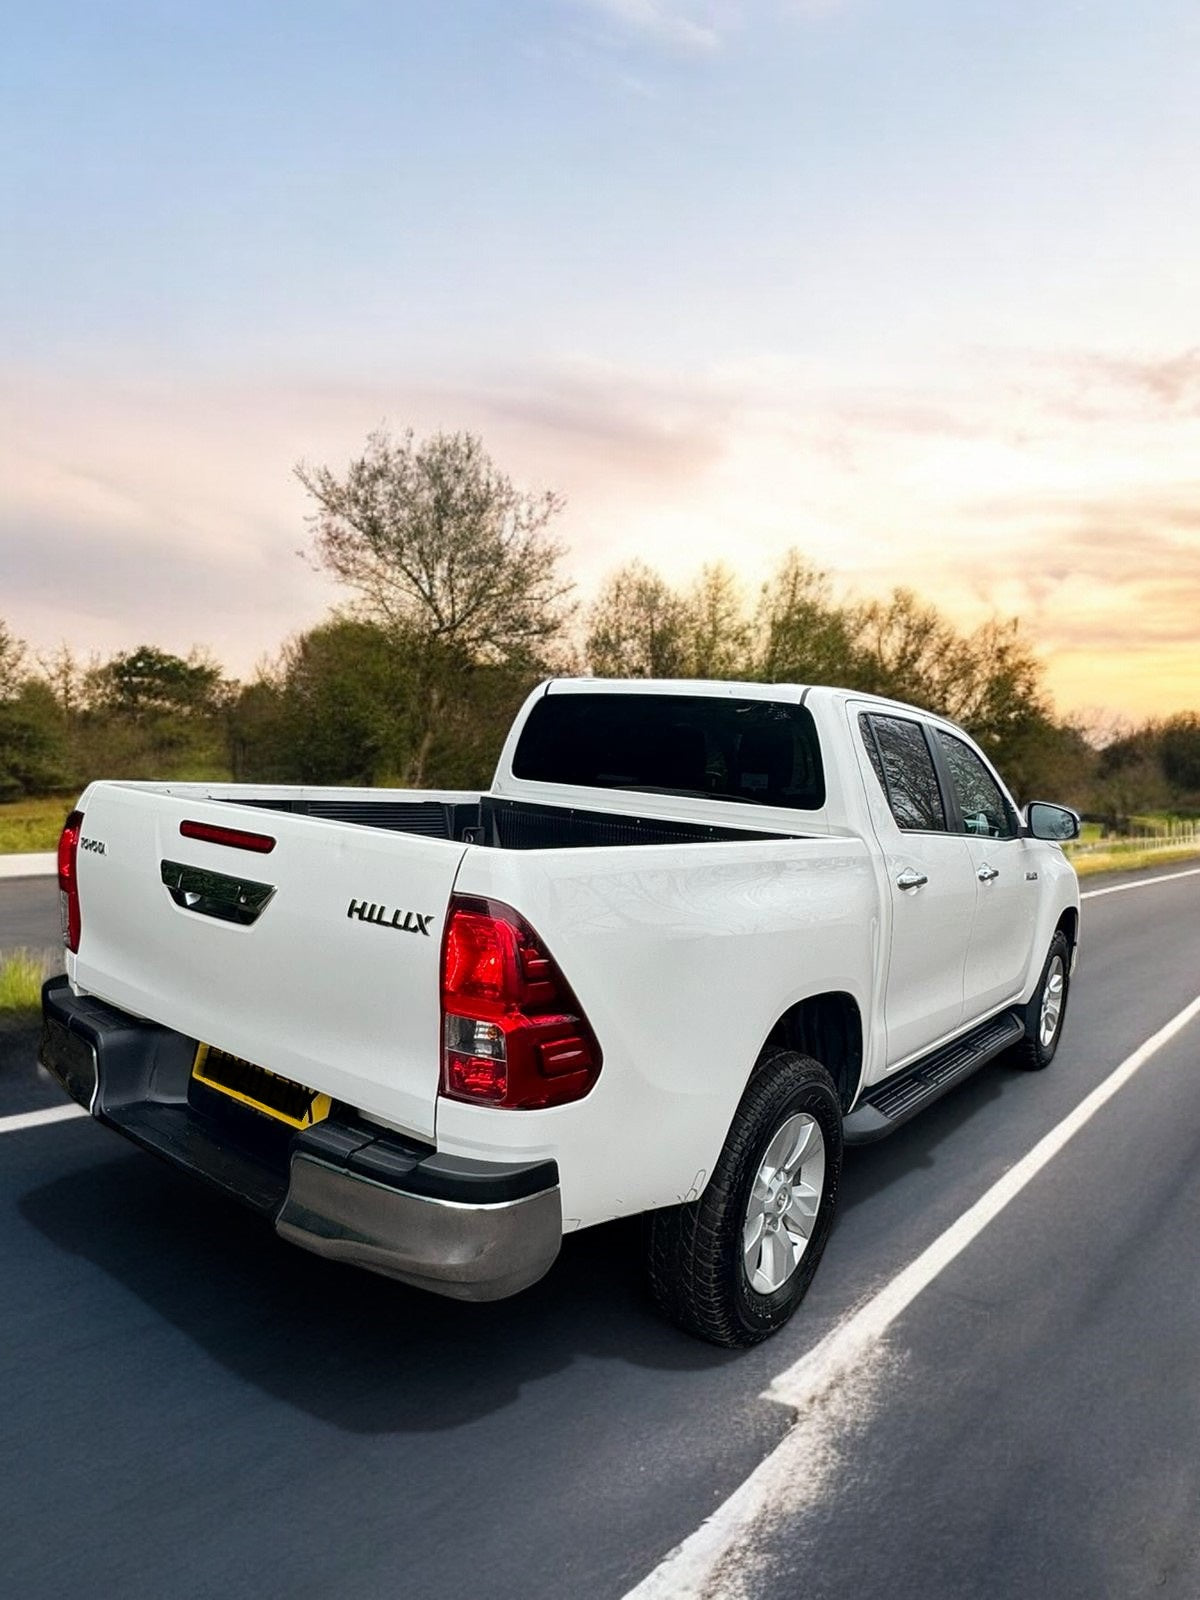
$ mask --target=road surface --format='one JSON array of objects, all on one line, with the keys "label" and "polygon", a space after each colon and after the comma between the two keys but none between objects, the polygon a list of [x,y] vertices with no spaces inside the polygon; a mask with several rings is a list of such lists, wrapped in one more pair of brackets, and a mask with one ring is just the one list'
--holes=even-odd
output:
[{"label": "road surface", "polygon": [[[848,1152],[839,1224],[801,1314],[779,1338],[736,1355],[694,1343],[658,1321],[641,1293],[635,1225],[616,1225],[570,1240],[550,1277],[520,1298],[490,1306],[460,1306],[317,1260],[84,1118],[29,1128],[2,1120],[63,1099],[35,1070],[31,1032],[0,1033],[0,1395],[0,1592],[32,1600],[75,1592],[136,1598],[331,1596],[620,1600],[785,1441],[794,1413],[763,1394],[772,1380],[941,1235],[1124,1060],[1200,992],[1200,873],[1161,881],[1085,903],[1085,944],[1059,1058],[1040,1076],[991,1066],[885,1142]],[[1053,1595],[1058,1600],[1200,1595],[1200,1269],[1200,1021],[1163,1047],[895,1321],[863,1379],[833,1406],[776,1517],[750,1529],[710,1593],[752,1599]],[[52,882],[43,883],[43,924],[28,884],[0,885],[0,944],[45,942],[27,929],[55,928]]]}]

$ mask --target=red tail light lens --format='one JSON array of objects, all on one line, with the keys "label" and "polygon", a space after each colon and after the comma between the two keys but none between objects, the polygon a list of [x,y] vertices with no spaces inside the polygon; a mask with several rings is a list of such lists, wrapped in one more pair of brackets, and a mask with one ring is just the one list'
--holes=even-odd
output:
[{"label": "red tail light lens", "polygon": [[65,947],[73,953],[78,951],[81,931],[81,918],[77,876],[77,855],[84,817],[82,812],[74,811],[68,816],[59,841],[57,855],[57,866],[62,934]]},{"label": "red tail light lens", "polygon": [[571,989],[534,931],[513,909],[499,902],[458,896],[452,901],[443,949],[442,976],[443,1045],[442,1094],[448,1098],[512,1109],[544,1108],[579,1099],[590,1091],[599,1073],[602,1061],[599,1045]]}]

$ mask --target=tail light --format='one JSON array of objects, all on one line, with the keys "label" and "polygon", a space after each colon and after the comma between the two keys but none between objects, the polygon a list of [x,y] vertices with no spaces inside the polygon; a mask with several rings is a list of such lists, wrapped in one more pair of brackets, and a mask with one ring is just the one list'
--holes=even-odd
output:
[{"label": "tail light", "polygon": [[72,952],[78,952],[81,930],[81,918],[77,876],[77,855],[84,817],[82,812],[74,811],[68,816],[59,841],[57,855],[57,866],[62,934],[65,947]]},{"label": "tail light", "polygon": [[577,1100],[591,1091],[602,1062],[600,1047],[570,987],[534,931],[513,909],[497,901],[457,896],[452,901],[442,954],[443,1057],[441,1095],[457,1100],[512,1109],[544,1108]]}]

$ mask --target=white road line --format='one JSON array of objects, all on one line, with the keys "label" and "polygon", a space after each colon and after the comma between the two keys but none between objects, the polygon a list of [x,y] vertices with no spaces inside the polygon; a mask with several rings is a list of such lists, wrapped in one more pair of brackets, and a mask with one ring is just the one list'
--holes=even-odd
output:
[{"label": "white road line", "polygon": [[1080,898],[1087,899],[1124,892],[1130,890],[1183,878],[1200,875],[1200,867],[1160,875],[1155,877],[1083,892]]},{"label": "white road line", "polygon": [[757,1524],[785,1506],[790,1487],[806,1472],[805,1424],[811,1420],[821,1429],[820,1409],[828,1410],[832,1391],[841,1380],[854,1379],[864,1363],[878,1355],[882,1338],[894,1321],[1142,1067],[1200,1013],[1200,995],[1126,1059],[920,1255],[813,1348],[775,1378],[765,1395],[796,1409],[796,1424],[769,1456],[709,1518],[624,1598],[628,1600],[701,1600],[741,1590],[731,1577],[753,1556],[747,1545]]},{"label": "white road line", "polygon": [[0,1118],[0,1134],[19,1131],[80,1117],[85,1117],[90,1114],[82,1107],[72,1104],[68,1104]]}]

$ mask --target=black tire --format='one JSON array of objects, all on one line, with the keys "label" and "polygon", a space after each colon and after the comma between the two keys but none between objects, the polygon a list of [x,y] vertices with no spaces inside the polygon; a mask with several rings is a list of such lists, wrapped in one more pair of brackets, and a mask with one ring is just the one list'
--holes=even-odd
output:
[{"label": "black tire", "polygon": [[[790,1050],[771,1046],[764,1052],[742,1098],[710,1180],[699,1200],[650,1213],[647,1223],[647,1264],[651,1294],[663,1313],[685,1331],[725,1348],[754,1345],[782,1327],[795,1312],[817,1269],[834,1219],[842,1160],[842,1113],[837,1091],[829,1074],[817,1061]],[[751,1188],[773,1135],[797,1112],[807,1113],[817,1122],[825,1143],[824,1183],[811,1236],[790,1276],[774,1294],[759,1293],[751,1284],[743,1258],[742,1238]]]},{"label": "black tire", "polygon": [[[1044,1070],[1054,1058],[1061,1038],[1066,1012],[1070,983],[1071,948],[1064,933],[1058,929],[1052,939],[1034,995],[1025,1008],[1025,1036],[1014,1048],[1014,1062],[1026,1071]],[[1061,978],[1061,999],[1052,1036],[1044,1042],[1042,1035],[1042,1011],[1047,989],[1055,977]]]}]

